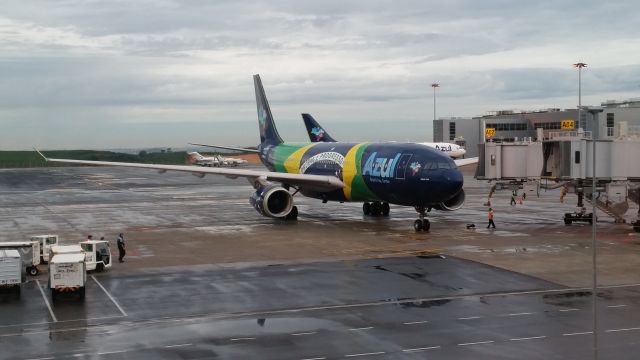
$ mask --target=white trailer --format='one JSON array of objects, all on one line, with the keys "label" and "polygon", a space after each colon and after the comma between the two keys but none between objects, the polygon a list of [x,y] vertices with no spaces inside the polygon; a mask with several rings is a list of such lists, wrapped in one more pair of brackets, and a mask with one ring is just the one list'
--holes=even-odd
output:
[{"label": "white trailer", "polygon": [[84,251],[80,245],[54,245],[50,247],[49,252],[48,258],[50,259],[59,254],[83,254],[84,256]]},{"label": "white trailer", "polygon": [[16,250],[0,250],[0,289],[9,289],[15,291],[19,296],[20,292],[20,284],[26,281],[25,271],[22,265],[22,261],[20,253]]},{"label": "white trailer", "polygon": [[38,241],[40,244],[40,251],[41,263],[47,263],[49,260],[49,255],[51,246],[57,245],[59,241],[59,235],[46,234],[48,235],[34,235],[29,238],[33,241]]},{"label": "white trailer", "polygon": [[15,242],[0,242],[0,248],[5,250],[10,249],[17,250],[21,256],[23,265],[26,271],[29,275],[34,276],[38,275],[39,271],[37,267],[40,263],[40,243],[37,241],[17,241]]},{"label": "white trailer", "polygon": [[85,259],[84,254],[76,253],[71,254],[61,254],[55,255],[50,259],[49,266],[49,286],[51,293],[52,300],[57,300],[61,293],[77,293],[83,302],[85,295],[86,274]]},{"label": "white trailer", "polygon": [[91,271],[95,270],[99,272],[112,267],[112,257],[110,249],[109,242],[105,240],[87,240],[79,243],[82,249],[85,253],[85,260],[87,271]]}]

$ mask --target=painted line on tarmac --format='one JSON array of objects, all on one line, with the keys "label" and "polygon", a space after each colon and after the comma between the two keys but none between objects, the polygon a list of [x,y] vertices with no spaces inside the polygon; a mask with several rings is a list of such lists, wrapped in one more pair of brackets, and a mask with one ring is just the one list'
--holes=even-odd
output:
[{"label": "painted line on tarmac", "polygon": [[368,330],[374,328],[371,326],[368,327],[354,328],[347,329],[350,331],[359,331]]},{"label": "painted line on tarmac", "polygon": [[39,280],[35,279],[36,283],[44,300],[50,314],[54,322],[56,322],[58,321],[47,298],[44,292],[44,291],[40,285]]},{"label": "painted line on tarmac", "polygon": [[530,337],[516,338],[508,339],[511,341],[522,341],[526,340],[543,339],[547,337],[548,336],[533,336],[535,337]]},{"label": "painted line on tarmac", "polygon": [[634,328],[630,328],[614,329],[606,330],[604,331],[608,333],[610,332],[614,332],[631,331],[640,330],[640,327],[635,327]]},{"label": "painted line on tarmac", "polygon": [[105,355],[116,354],[128,352],[131,350],[116,350],[114,351],[98,352],[97,355]]},{"label": "painted line on tarmac", "polygon": [[489,340],[487,341],[474,342],[466,343],[461,343],[457,345],[459,346],[469,346],[473,345],[490,344],[495,342],[493,340]]},{"label": "painted line on tarmac", "polygon": [[408,349],[404,349],[401,351],[410,353],[413,352],[419,352],[434,349],[439,349],[442,347],[438,346],[432,346],[428,347],[414,348]]},{"label": "painted line on tarmac", "polygon": [[181,347],[192,346],[192,344],[190,343],[186,343],[184,344],[168,345],[164,346],[164,348],[174,348]]},{"label": "painted line on tarmac", "polygon": [[362,353],[357,354],[353,354],[345,355],[346,358],[354,357],[367,356],[379,355],[386,354],[386,352],[382,351],[378,352]]},{"label": "painted line on tarmac", "polygon": [[430,322],[426,320],[422,320],[424,321],[416,321],[408,322],[404,322],[403,325],[409,325],[422,324]]},{"label": "painted line on tarmac", "polygon": [[325,357],[315,357],[313,358],[305,358],[300,360],[324,360],[327,358]]},{"label": "painted line on tarmac", "polygon": [[569,333],[562,334],[562,336],[571,336],[586,335],[594,333],[591,331],[588,331],[586,332]]},{"label": "painted line on tarmac", "polygon": [[128,316],[127,314],[122,308],[111,295],[102,285],[95,277],[94,275],[91,275],[91,277],[98,285],[104,292],[115,305],[125,318],[126,317]]}]

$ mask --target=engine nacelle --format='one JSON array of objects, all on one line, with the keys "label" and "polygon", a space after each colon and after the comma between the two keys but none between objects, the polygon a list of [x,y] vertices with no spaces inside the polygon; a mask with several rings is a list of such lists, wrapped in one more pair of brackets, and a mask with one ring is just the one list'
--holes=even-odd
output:
[{"label": "engine nacelle", "polygon": [[278,218],[286,216],[292,211],[293,205],[293,199],[291,194],[284,188],[276,184],[272,184],[258,188],[255,193],[251,195],[250,200],[251,205],[263,216]]},{"label": "engine nacelle", "polygon": [[434,208],[441,211],[454,211],[460,209],[463,205],[465,201],[465,193],[462,188],[457,194],[448,200],[439,204],[437,204]]}]

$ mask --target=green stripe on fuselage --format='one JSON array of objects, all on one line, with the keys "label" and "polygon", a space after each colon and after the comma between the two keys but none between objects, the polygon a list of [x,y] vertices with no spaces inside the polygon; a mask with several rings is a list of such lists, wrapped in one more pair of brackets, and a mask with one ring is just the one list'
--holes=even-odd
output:
[{"label": "green stripe on fuselage", "polygon": [[273,152],[273,164],[275,171],[284,173],[288,172],[285,166],[285,162],[293,153],[302,148],[309,145],[305,143],[282,143],[274,147]]},{"label": "green stripe on fuselage", "polygon": [[353,179],[351,186],[351,201],[374,201],[379,199],[367,186],[362,175],[362,170],[361,166],[362,162],[362,155],[367,146],[366,144],[362,144],[358,149],[355,157],[356,169],[357,172],[355,177]]}]

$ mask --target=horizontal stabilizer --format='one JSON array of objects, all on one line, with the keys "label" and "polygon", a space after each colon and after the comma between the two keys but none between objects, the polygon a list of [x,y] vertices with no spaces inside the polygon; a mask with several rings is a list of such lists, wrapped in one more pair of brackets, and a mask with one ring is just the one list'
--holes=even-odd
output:
[{"label": "horizontal stabilizer", "polygon": [[479,159],[478,157],[472,157],[474,158],[456,159],[454,160],[455,164],[459,167],[460,166],[468,165],[478,163]]},{"label": "horizontal stabilizer", "polygon": [[260,151],[256,149],[252,148],[247,148],[235,147],[225,146],[213,145],[205,144],[193,143],[189,143],[189,145],[200,146],[214,148],[224,149],[238,151],[243,152],[260,153]]}]

